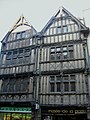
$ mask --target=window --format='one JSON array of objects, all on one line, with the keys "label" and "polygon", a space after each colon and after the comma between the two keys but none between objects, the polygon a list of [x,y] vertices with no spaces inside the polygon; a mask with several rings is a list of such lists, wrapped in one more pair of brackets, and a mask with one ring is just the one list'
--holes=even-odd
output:
[{"label": "window", "polygon": [[67,46],[63,46],[63,51],[67,51],[67,49],[68,51]]},{"label": "window", "polygon": [[17,55],[18,51],[16,50],[14,50],[13,53],[13,64],[16,64],[16,60],[14,59],[17,59]]},{"label": "window", "polygon": [[25,51],[25,53],[30,52],[30,48],[26,48]]},{"label": "window", "polygon": [[54,81],[55,80],[55,76],[50,76],[50,81]]},{"label": "window", "polygon": [[12,56],[12,52],[10,51],[9,51],[6,56],[6,59],[9,60],[10,60]]},{"label": "window", "polygon": [[56,89],[57,92],[61,92],[61,83],[56,83],[57,87],[57,91]]},{"label": "window", "polygon": [[61,53],[57,53],[56,56],[56,60],[60,60],[61,58]]},{"label": "window", "polygon": [[26,32],[24,31],[21,33],[21,37],[24,38],[26,37]]},{"label": "window", "polygon": [[65,92],[75,92],[76,90],[75,77],[75,75],[70,74],[72,75],[66,74],[62,75],[64,76],[56,75],[58,76],[50,76],[50,82],[49,80],[50,88],[49,86],[50,90],[49,88],[50,92],[62,92],[60,91]]},{"label": "window", "polygon": [[19,54],[23,53],[23,49],[19,49]]},{"label": "window", "polygon": [[15,81],[16,80],[13,79],[9,80],[8,88],[8,92],[14,92],[14,89]]},{"label": "window", "polygon": [[26,92],[28,91],[29,82],[27,78],[26,80],[25,77],[22,82],[22,84],[21,91]]},{"label": "window", "polygon": [[63,26],[63,33],[67,33],[68,31],[68,27],[67,26]]},{"label": "window", "polygon": [[68,57],[68,52],[63,52],[63,59],[67,59]]},{"label": "window", "polygon": [[70,80],[75,80],[75,75],[70,75]]},{"label": "window", "polygon": [[62,31],[61,27],[57,27],[57,33],[61,33]]},{"label": "window", "polygon": [[64,89],[65,93],[67,91],[69,91],[69,83],[67,82],[68,83],[64,83]]},{"label": "window", "polygon": [[63,46],[63,54],[62,52],[63,56],[63,59],[67,59],[68,57],[68,50],[67,46]]},{"label": "window", "polygon": [[[25,57],[30,57],[30,48],[26,48],[25,51],[24,57],[25,55]],[[31,58],[29,58],[29,59],[30,59]]]},{"label": "window", "polygon": [[55,60],[55,54],[51,54],[51,60]]},{"label": "window", "polygon": [[4,80],[2,81],[1,92],[7,92],[8,85],[9,81],[8,80]]},{"label": "window", "polygon": [[53,92],[55,92],[55,84],[54,83],[50,83],[51,89],[50,91]]},{"label": "window", "polygon": [[50,58],[51,60],[55,60],[55,47],[53,47],[52,49],[51,47],[50,54],[51,52]]},{"label": "window", "polygon": [[74,58],[74,54],[73,45],[68,45],[66,46],[61,46],[59,47],[55,46],[57,47],[52,47],[50,50],[50,60],[54,60],[53,61],[57,60],[70,59]]},{"label": "window", "polygon": [[75,91],[75,82],[72,82],[70,83],[71,87],[71,91]]},{"label": "window", "polygon": [[20,92],[21,90],[21,79],[17,79],[17,81],[15,85],[15,90],[16,92]]},{"label": "window", "polygon": [[64,80],[68,81],[69,80],[69,76],[68,75],[64,75],[63,78]]},{"label": "window", "polygon": [[50,76],[50,92],[61,92],[61,76]]},{"label": "window", "polygon": [[56,81],[61,81],[62,79],[62,77],[60,76],[56,76]]},{"label": "window", "polygon": [[61,50],[61,48],[60,47],[56,47],[56,52],[60,52]]},{"label": "window", "polygon": [[50,92],[55,92],[55,76],[50,76]]},{"label": "window", "polygon": [[59,26],[61,27],[57,27],[57,33],[67,33],[68,31],[68,27],[66,26],[61,26],[63,27]]},{"label": "window", "polygon": [[50,53],[50,60],[59,60],[61,57],[61,52],[60,54],[61,48],[59,47],[53,47],[49,50],[51,50]]},{"label": "window", "polygon": [[51,49],[51,53],[55,53],[55,47],[54,47],[52,48]]},{"label": "window", "polygon": [[13,53],[10,51],[6,54],[9,56]]},{"label": "window", "polygon": [[72,75],[64,75],[63,78],[64,88],[64,92],[73,92],[71,91],[75,92],[76,88],[75,82],[76,78],[75,80],[75,75],[71,74]]},{"label": "window", "polygon": [[16,35],[16,39],[21,39],[21,33],[17,33]]}]

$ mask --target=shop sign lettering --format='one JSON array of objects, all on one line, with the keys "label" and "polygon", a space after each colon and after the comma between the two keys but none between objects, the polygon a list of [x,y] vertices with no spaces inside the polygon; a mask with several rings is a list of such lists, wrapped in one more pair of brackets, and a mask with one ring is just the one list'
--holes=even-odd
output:
[{"label": "shop sign lettering", "polygon": [[60,110],[57,109],[53,110],[48,110],[48,113],[55,114],[86,114],[87,111],[85,110],[70,110],[64,109]]}]

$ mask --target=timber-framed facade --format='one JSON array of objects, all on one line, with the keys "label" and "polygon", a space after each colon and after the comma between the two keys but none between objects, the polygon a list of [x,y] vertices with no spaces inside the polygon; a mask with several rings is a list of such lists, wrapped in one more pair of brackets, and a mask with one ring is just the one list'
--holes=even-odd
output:
[{"label": "timber-framed facade", "polygon": [[[90,108],[89,77],[88,70],[89,72],[89,66],[88,57],[89,59],[87,40],[89,33],[89,29],[79,20],[63,7],[61,7],[54,16],[50,19],[41,32],[37,32],[32,26],[28,24],[24,17],[22,15],[15,25],[7,34],[2,41],[1,57],[0,76],[1,81],[0,102],[1,105],[0,110],[2,112],[1,116],[3,120],[3,116],[7,118],[4,120],[8,120],[8,116],[10,116],[10,120],[13,120],[13,117],[19,116],[18,120],[22,119],[27,120],[27,119],[32,120],[30,119],[41,120],[76,120],[80,119],[85,120],[90,119]],[[21,28],[21,31],[17,30],[18,28],[23,26],[29,27],[24,30]]]}]

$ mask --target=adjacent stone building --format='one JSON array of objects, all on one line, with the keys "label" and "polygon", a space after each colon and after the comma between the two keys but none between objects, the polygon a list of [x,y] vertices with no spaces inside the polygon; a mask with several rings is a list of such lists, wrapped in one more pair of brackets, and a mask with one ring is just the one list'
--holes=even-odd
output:
[{"label": "adjacent stone building", "polygon": [[33,119],[38,120],[76,120],[81,119],[83,120],[90,119],[90,90],[89,85],[90,87],[89,78],[90,80],[89,73],[89,60],[88,41],[89,29],[79,20],[63,7],[61,7],[54,16],[51,17],[51,18],[45,26],[41,31],[42,32],[37,32],[33,27],[33,26],[28,24],[25,18],[22,15],[13,27],[6,35],[2,41],[1,57],[0,74],[0,80],[1,78],[0,85],[0,119],[3,120],[9,120],[7,119],[13,120],[17,118],[18,120],[22,119],[25,120],[29,120]]}]

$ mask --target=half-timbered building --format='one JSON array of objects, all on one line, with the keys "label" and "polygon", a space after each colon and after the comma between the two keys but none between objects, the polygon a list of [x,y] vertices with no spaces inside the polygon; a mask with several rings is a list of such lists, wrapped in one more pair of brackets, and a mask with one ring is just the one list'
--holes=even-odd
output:
[{"label": "half-timbered building", "polygon": [[41,31],[42,32],[37,32],[32,25],[28,24],[25,18],[22,15],[13,27],[6,35],[2,41],[0,69],[0,120],[12,120],[16,119],[21,120],[29,120],[33,119],[38,120],[76,120],[80,119],[83,120],[90,119],[90,99],[89,76],[88,72],[89,68],[89,64],[88,59],[89,61],[88,43],[87,38],[89,33],[89,29],[85,26],[84,22],[82,22],[74,16],[67,10],[63,7],[61,7],[54,16],[51,17],[51,18],[45,26]]},{"label": "half-timbered building", "polygon": [[36,47],[35,36],[37,32],[36,31],[33,27],[33,26],[28,23],[24,17],[22,15],[13,27],[6,35],[2,41],[1,56],[0,76],[0,99],[0,120],[14,120],[18,119],[20,120],[21,118],[24,120],[30,119],[33,117],[34,113],[34,106],[33,106],[35,101],[33,92],[35,91],[33,87],[33,83],[35,78],[34,75],[36,67],[35,68],[36,64],[35,63],[36,59],[35,55]]},{"label": "half-timbered building", "polygon": [[88,57],[87,44],[87,40],[88,32],[89,32],[88,28],[68,11],[65,8],[61,7],[54,16],[53,16],[42,30],[41,32],[42,34],[42,38],[41,38],[43,42],[40,47],[41,51],[40,50],[40,55],[41,55],[39,63],[40,69],[40,83],[39,99],[41,107],[41,112],[42,120],[80,120],[78,119],[86,120],[87,118],[87,111],[89,103],[88,84],[88,77],[87,73],[88,65]]}]

